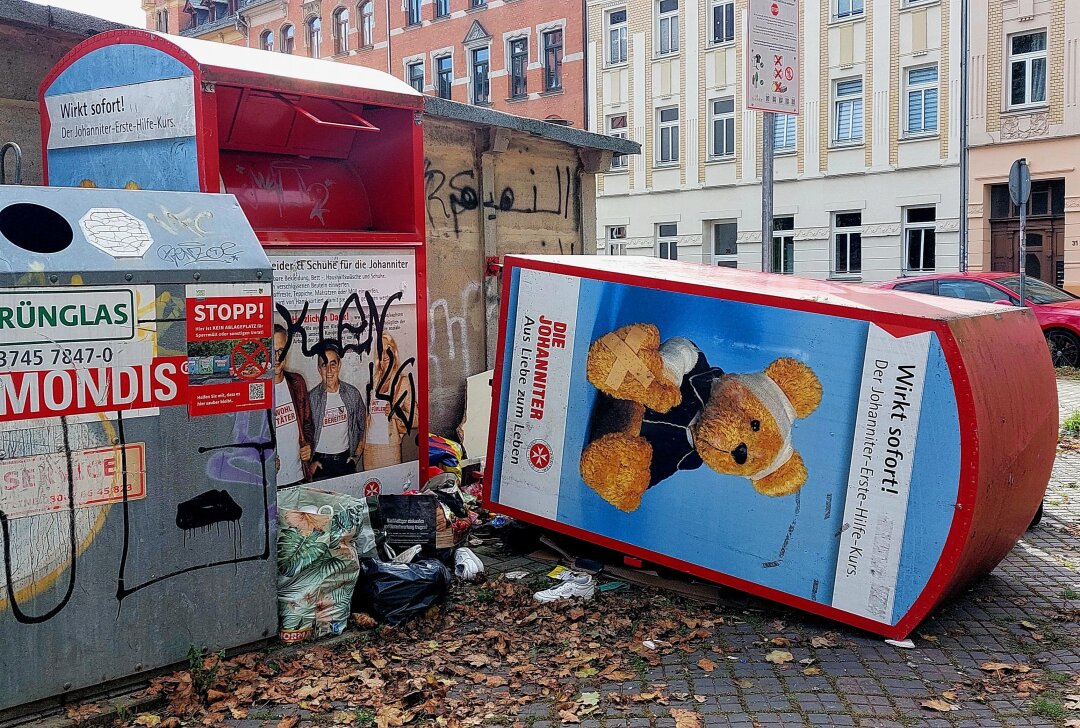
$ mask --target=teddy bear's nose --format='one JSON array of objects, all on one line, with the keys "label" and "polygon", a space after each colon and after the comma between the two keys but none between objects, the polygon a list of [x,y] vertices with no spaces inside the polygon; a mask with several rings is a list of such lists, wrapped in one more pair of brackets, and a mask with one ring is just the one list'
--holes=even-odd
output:
[{"label": "teddy bear's nose", "polygon": [[746,462],[748,454],[746,443],[740,443],[731,453],[734,460],[738,465],[742,465]]}]

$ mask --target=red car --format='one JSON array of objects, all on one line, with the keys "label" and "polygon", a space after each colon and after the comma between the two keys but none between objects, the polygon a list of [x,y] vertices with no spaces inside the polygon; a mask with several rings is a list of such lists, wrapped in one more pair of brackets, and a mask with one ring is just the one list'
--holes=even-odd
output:
[{"label": "red car", "polygon": [[[1025,281],[1028,304],[1042,328],[1051,353],[1054,367],[1080,367],[1080,298],[1056,287],[1029,276]],[[992,303],[1015,305],[1019,302],[1019,275],[1007,272],[969,272],[965,273],[942,273],[916,277],[908,277],[874,285],[878,287]]]}]

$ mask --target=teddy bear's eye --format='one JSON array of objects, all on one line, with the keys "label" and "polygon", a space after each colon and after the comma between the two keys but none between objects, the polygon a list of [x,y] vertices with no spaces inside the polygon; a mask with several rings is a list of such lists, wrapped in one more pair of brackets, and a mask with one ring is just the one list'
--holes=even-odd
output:
[{"label": "teddy bear's eye", "polygon": [[760,421],[755,419],[750,422],[750,426],[753,432],[758,432],[760,429]]}]

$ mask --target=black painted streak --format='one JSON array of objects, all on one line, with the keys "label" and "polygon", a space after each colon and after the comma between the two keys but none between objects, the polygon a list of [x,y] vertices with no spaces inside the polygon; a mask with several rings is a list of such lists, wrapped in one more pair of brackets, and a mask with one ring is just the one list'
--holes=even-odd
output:
[{"label": "black painted streak", "polygon": [[176,526],[183,530],[188,530],[207,527],[216,524],[226,522],[238,522],[243,514],[243,510],[226,490],[209,490],[177,505]]},{"label": "black painted streak", "polygon": [[795,507],[791,522],[788,527],[787,532],[776,559],[767,562],[763,562],[763,568],[775,568],[781,564],[796,526],[799,513],[801,509],[801,493],[797,491],[795,494]]}]

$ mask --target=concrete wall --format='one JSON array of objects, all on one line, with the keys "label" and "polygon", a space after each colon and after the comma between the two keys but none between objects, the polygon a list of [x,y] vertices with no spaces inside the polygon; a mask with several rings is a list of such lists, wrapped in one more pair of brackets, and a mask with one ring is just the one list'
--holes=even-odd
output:
[{"label": "concrete wall", "polygon": [[428,246],[430,425],[433,432],[451,435],[464,414],[465,378],[491,368],[497,339],[498,278],[485,275],[487,257],[509,254],[580,254],[587,251],[584,236],[583,209],[593,210],[594,175],[586,172],[576,147],[544,140],[529,135],[428,116],[425,122],[425,163]]}]

